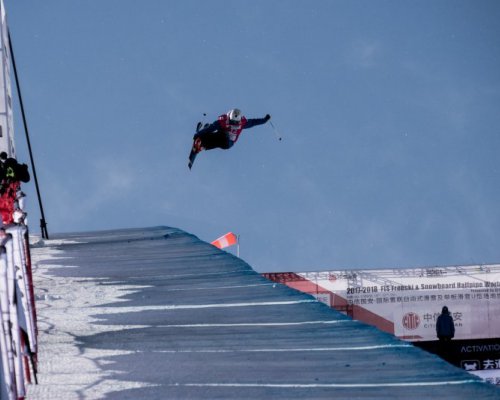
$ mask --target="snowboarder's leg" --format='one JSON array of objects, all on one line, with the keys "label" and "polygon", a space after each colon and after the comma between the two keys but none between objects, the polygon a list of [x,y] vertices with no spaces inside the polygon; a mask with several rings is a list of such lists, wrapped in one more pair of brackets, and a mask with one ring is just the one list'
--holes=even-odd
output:
[{"label": "snowboarder's leg", "polygon": [[223,131],[218,131],[213,133],[197,134],[194,135],[194,143],[206,150],[210,150],[216,148],[220,148],[225,149],[229,148],[227,135]]},{"label": "snowboarder's leg", "polygon": [[[193,138],[193,144],[192,149],[189,156],[189,163],[188,165],[191,170],[197,154],[203,150],[210,150],[216,148],[220,148],[225,150],[230,148],[234,143],[229,138],[225,132],[221,131],[214,132],[196,133]],[[201,129],[201,123],[198,123],[197,132]]]}]

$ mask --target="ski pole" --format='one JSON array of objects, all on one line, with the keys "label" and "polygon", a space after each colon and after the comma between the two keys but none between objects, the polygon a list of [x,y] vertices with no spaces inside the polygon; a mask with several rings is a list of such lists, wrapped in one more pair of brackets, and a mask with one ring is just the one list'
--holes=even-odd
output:
[{"label": "ski pole", "polygon": [[272,122],[273,121],[269,121],[269,122],[273,129],[275,135],[278,140],[281,141],[282,139],[282,137]]}]

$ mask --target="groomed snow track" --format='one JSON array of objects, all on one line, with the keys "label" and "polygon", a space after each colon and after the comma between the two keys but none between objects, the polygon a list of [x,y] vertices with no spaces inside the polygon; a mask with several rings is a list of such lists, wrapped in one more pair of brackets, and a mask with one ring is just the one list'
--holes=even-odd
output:
[{"label": "groomed snow track", "polygon": [[156,227],[152,228],[55,235],[52,240],[35,244],[32,249],[39,324],[39,385],[30,385],[27,399],[334,399],[500,399],[500,391],[436,357],[371,327],[349,319],[309,296],[266,280],[243,261],[200,240],[194,236],[174,228]]}]

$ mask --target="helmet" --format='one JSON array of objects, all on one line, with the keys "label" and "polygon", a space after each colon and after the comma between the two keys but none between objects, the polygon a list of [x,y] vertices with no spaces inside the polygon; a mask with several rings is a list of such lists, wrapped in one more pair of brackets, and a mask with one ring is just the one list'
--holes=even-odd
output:
[{"label": "helmet", "polygon": [[241,120],[241,112],[240,110],[235,108],[235,109],[230,110],[227,114],[230,123],[239,123]]}]

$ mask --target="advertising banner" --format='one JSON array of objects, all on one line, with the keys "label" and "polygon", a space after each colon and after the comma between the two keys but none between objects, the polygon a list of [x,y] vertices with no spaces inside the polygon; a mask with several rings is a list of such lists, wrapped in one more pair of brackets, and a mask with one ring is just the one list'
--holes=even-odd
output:
[{"label": "advertising banner", "polygon": [[[455,324],[455,333],[453,349],[454,354],[448,354],[449,361],[470,371],[488,370],[488,376],[498,376],[494,383],[500,384],[500,301],[500,264],[484,265],[403,269],[355,270],[291,273],[263,273],[268,279],[279,282],[314,296],[320,301],[358,320],[375,326],[404,340],[410,341],[430,351],[437,352],[436,322],[444,305],[448,308]],[[473,342],[483,344],[482,358],[476,357],[471,359],[471,349],[479,349]],[[492,373],[495,369],[499,374]]]}]

